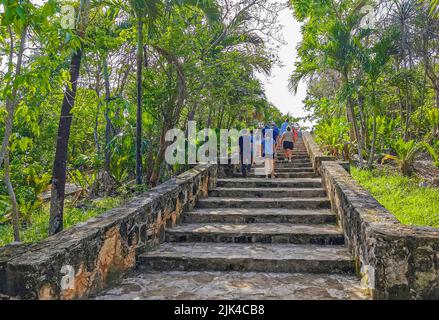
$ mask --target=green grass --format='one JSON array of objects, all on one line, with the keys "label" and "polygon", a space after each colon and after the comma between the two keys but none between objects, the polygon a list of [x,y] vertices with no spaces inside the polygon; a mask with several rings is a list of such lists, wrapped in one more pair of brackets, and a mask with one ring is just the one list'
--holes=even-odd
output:
[{"label": "green grass", "polygon": [[374,169],[375,170],[361,170],[352,166],[351,173],[355,180],[366,189],[403,224],[407,225],[439,227],[439,188],[425,187],[419,187],[420,179],[414,178],[404,177],[397,173],[391,171]]},{"label": "green grass", "polygon": [[[78,223],[83,222],[104,212],[120,205],[124,200],[122,197],[109,197],[85,202],[83,208],[76,208],[66,201],[66,207],[64,211],[64,227],[66,229]],[[49,205],[45,204],[41,209],[32,214],[32,224],[20,232],[21,240],[23,242],[30,243],[39,241],[47,237],[48,232],[49,210]],[[5,245],[13,241],[13,232],[11,223],[0,225],[0,247]]]}]

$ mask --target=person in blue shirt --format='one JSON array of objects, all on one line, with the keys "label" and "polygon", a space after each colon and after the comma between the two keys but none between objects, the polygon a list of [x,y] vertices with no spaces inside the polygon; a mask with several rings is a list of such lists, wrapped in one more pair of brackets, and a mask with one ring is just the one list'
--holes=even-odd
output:
[{"label": "person in blue shirt", "polygon": [[274,165],[275,149],[275,141],[273,138],[273,132],[271,128],[266,128],[263,130],[262,147],[262,156],[265,160],[265,164],[266,176],[267,179],[270,175],[272,179],[276,177],[274,173],[275,169]]},{"label": "person in blue shirt", "polygon": [[282,136],[286,131],[288,126],[289,127],[290,126],[288,117],[283,124],[281,126],[281,131],[280,135]]},{"label": "person in blue shirt", "polygon": [[270,124],[265,124],[267,125],[263,126],[262,133],[262,137],[264,137],[266,133],[267,130],[272,130],[270,126],[268,125]]}]

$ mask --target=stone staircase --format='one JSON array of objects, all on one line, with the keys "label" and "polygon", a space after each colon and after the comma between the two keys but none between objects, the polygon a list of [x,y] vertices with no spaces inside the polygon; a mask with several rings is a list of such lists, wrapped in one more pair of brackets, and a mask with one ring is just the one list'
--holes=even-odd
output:
[{"label": "stone staircase", "polygon": [[[277,154],[275,170],[278,178],[273,179],[260,177],[219,179],[216,188],[210,191],[209,197],[199,201],[195,210],[185,213],[183,223],[166,231],[165,242],[156,250],[139,255],[139,274],[136,281],[132,279],[126,283],[141,285],[142,298],[173,299],[203,299],[207,298],[230,299],[365,299],[354,273],[354,264],[348,250],[344,245],[344,235],[336,223],[335,215],[330,211],[330,203],[322,186],[321,179],[313,170],[307,153],[302,141],[297,141],[292,163],[288,163],[281,153]],[[163,283],[164,279],[171,279],[176,282],[174,286]]]}]

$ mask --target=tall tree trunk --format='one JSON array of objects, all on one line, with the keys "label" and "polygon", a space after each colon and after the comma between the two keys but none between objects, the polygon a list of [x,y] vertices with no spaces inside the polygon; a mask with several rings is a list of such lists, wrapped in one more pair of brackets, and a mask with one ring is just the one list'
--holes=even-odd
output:
[{"label": "tall tree trunk", "polygon": [[165,138],[167,130],[167,126],[163,126],[160,137],[160,144],[155,163],[152,172],[151,176],[150,181],[151,186],[153,187],[157,186],[159,180],[160,174],[160,170],[165,154],[166,149],[168,145],[168,142],[166,142]]},{"label": "tall tree trunk", "polygon": [[110,175],[111,155],[111,151],[109,147],[111,140],[113,136],[111,119],[109,117],[109,105],[111,97],[110,94],[110,83],[109,79],[108,62],[107,57],[108,56],[104,55],[103,60],[103,70],[105,89],[105,117],[106,121],[105,140],[105,157],[104,170]]},{"label": "tall tree trunk", "polygon": [[206,124],[206,128],[210,128],[212,121],[212,116],[213,108],[209,108],[208,119],[207,117]]},{"label": "tall tree trunk", "polygon": [[[50,210],[49,231],[49,235],[55,234],[63,230],[63,214],[65,193],[66,173],[68,153],[68,143],[70,135],[70,129],[73,115],[71,111],[74,106],[83,50],[81,46],[72,56],[70,67],[70,85],[66,85],[64,97],[61,109],[56,146],[55,157],[53,167]],[[77,29],[77,36],[84,38],[89,12],[90,0],[81,0],[81,8],[79,14],[79,21]]]},{"label": "tall tree trunk", "polygon": [[364,166],[363,153],[363,149],[362,140],[358,132],[358,127],[355,115],[355,112],[353,104],[352,98],[350,95],[347,100],[347,118],[351,125],[351,131],[350,133],[351,137],[351,141],[353,144],[357,141],[357,148],[359,160],[359,164],[360,168]]},{"label": "tall tree trunk", "polygon": [[10,199],[12,206],[12,219],[13,225],[14,241],[16,242],[20,242],[19,223],[19,214],[18,207],[15,194],[12,183],[10,177],[9,149],[8,151],[7,149],[5,156],[4,157],[4,168],[5,184],[7,188]]},{"label": "tall tree trunk", "polygon": [[363,144],[364,148],[367,148],[369,141],[368,136],[366,116],[364,112],[364,100],[365,98],[363,94],[359,94],[358,100],[360,124],[360,134],[362,137]]},{"label": "tall tree trunk", "polygon": [[403,137],[405,141],[408,141],[409,139],[409,128],[411,123],[412,107],[411,102],[411,98],[409,94],[410,88],[410,87],[406,90],[405,94],[406,106],[406,115],[404,132]]},{"label": "tall tree trunk", "polygon": [[396,90],[398,97],[399,111],[400,117],[401,127],[403,127],[403,123],[404,119],[403,115],[405,108],[404,102],[403,100],[403,96],[400,88],[398,87],[397,86]]},{"label": "tall tree trunk", "polygon": [[142,83],[143,51],[143,22],[141,17],[138,17],[137,26],[137,90],[137,104],[136,127],[136,183],[140,186],[142,183],[142,154],[141,150],[142,146]]},{"label": "tall tree trunk", "polygon": [[[439,110],[439,77],[437,81],[437,86],[435,87],[436,95],[436,108],[438,108]],[[433,129],[433,133],[436,138],[439,138],[439,124]]]},{"label": "tall tree trunk", "polygon": [[99,102],[97,106],[97,108],[95,116],[94,132],[93,133],[95,144],[97,151],[98,155],[100,155],[101,151],[99,140],[98,128],[99,126],[99,119],[100,107],[101,103]]},{"label": "tall tree trunk", "polygon": [[435,89],[436,97],[436,108],[439,108],[439,78],[438,78]]},{"label": "tall tree trunk", "polygon": [[372,125],[373,129],[371,146],[367,166],[369,169],[372,168],[373,163],[375,155],[376,136],[377,134],[377,118],[376,113],[377,112],[373,111],[373,121]]}]

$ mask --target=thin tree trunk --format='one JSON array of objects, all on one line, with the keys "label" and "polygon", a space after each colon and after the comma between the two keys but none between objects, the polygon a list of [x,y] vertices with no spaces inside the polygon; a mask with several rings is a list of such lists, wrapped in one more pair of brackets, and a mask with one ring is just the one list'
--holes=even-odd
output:
[{"label": "thin tree trunk", "polygon": [[367,166],[369,169],[372,168],[373,163],[375,154],[375,149],[377,130],[377,120],[376,113],[377,112],[373,111],[373,121],[372,125],[373,129],[371,146],[370,151],[369,157],[368,161]]},{"label": "thin tree trunk", "polygon": [[10,150],[7,150],[4,157],[4,167],[5,185],[6,185],[11,202],[12,206],[12,217],[14,237],[14,241],[16,242],[20,242],[19,225],[19,214],[18,207],[14,190],[11,182],[10,175],[9,151]]},{"label": "thin tree trunk", "polygon": [[366,117],[364,111],[364,97],[361,93],[358,98],[359,113],[360,119],[360,134],[362,137],[363,145],[366,149],[369,143],[368,139],[368,135]]},{"label": "thin tree trunk", "polygon": [[136,133],[136,183],[140,186],[142,183],[142,155],[141,151],[142,143],[142,83],[143,51],[143,23],[142,19],[138,16],[137,27],[137,66],[137,110]]},{"label": "thin tree trunk", "polygon": [[214,108],[209,108],[208,119],[207,117],[206,126],[208,128],[210,128],[212,121],[212,109]]},{"label": "thin tree trunk", "polygon": [[161,165],[163,161],[166,149],[168,145],[168,142],[166,142],[165,138],[167,130],[167,126],[164,126],[161,133],[160,138],[160,144],[153,170],[151,175],[150,182],[151,186],[153,187],[157,186],[159,179],[160,175],[160,171]]},{"label": "thin tree trunk", "polygon": [[398,96],[399,110],[400,115],[401,127],[403,126],[404,116],[403,118],[403,113],[405,109],[402,93],[401,94],[401,89],[398,87],[397,86],[396,91]]},{"label": "thin tree trunk", "polygon": [[103,70],[105,89],[105,117],[106,121],[105,140],[105,157],[104,170],[110,175],[111,156],[111,152],[109,147],[112,137],[112,125],[111,121],[109,117],[109,105],[111,97],[110,94],[110,83],[109,78],[108,65],[107,56],[105,55],[103,59]]},{"label": "thin tree trunk", "polygon": [[405,95],[406,101],[406,115],[404,133],[404,140],[407,141],[409,140],[409,129],[411,121],[412,108],[411,104],[411,100],[409,96],[409,92],[410,88],[408,88]]},{"label": "thin tree trunk", "polygon": [[61,114],[58,131],[55,158],[53,168],[51,195],[50,217],[49,228],[49,235],[55,234],[63,230],[63,214],[65,193],[66,173],[68,153],[68,145],[70,134],[70,129],[73,115],[70,113],[74,105],[77,88],[77,84],[82,55],[82,49],[80,49],[72,57],[70,69],[71,89],[67,86],[66,88],[61,110]]},{"label": "thin tree trunk", "polygon": [[353,143],[357,142],[357,148],[359,160],[359,164],[360,168],[364,166],[363,153],[363,148],[361,138],[358,133],[358,127],[357,122],[355,116],[355,112],[351,96],[349,96],[347,100],[347,116],[348,120],[351,124],[351,142]]},{"label": "thin tree trunk", "polygon": [[100,156],[101,150],[99,140],[98,128],[99,124],[99,117],[100,107],[101,103],[99,102],[96,113],[95,118],[94,132],[93,134],[95,143],[97,150],[97,152]]},{"label": "thin tree trunk", "polygon": [[[19,223],[19,214],[18,207],[14,190],[10,177],[9,142],[13,129],[13,123],[17,101],[18,86],[13,84],[12,95],[6,99],[6,110],[8,114],[5,122],[5,132],[0,153],[0,166],[3,161],[4,163],[4,175],[5,185],[7,189],[12,206],[12,216],[14,239],[15,242],[20,242]],[[21,35],[20,47],[17,58],[17,63],[15,69],[14,79],[17,79],[21,72],[23,54],[25,49],[27,33],[27,26],[24,26]],[[9,28],[11,43],[9,59],[8,72],[12,72],[13,66],[13,61],[14,41],[11,27]]]},{"label": "thin tree trunk", "polygon": [[[0,154],[0,166],[3,161],[8,148],[9,148],[9,141],[12,133],[13,127],[13,123],[17,101],[18,86],[14,85],[12,81],[12,89],[11,96],[6,98],[5,106],[7,113],[7,117],[5,123],[5,131],[2,143]],[[27,33],[27,26],[24,26],[21,34],[21,38],[19,51],[17,57],[17,61],[15,69],[14,79],[20,76],[22,65],[23,55],[25,48]],[[8,72],[11,73],[13,66],[13,56],[14,46],[13,39],[12,30],[13,29],[9,28],[11,43],[11,50],[9,60]]]},{"label": "thin tree trunk", "polygon": [[224,105],[222,105],[219,110],[219,112],[218,117],[219,115],[218,126],[217,126],[220,130],[222,127],[222,125],[225,111],[224,113],[224,109],[225,109]]},{"label": "thin tree trunk", "polygon": [[436,108],[439,108],[439,80],[438,78],[437,83],[435,88],[436,98]]},{"label": "thin tree trunk", "polygon": [[[66,85],[65,92],[61,109],[61,114],[59,123],[52,179],[49,230],[49,235],[55,234],[63,230],[63,214],[65,193],[66,173],[68,153],[68,143],[70,135],[70,129],[73,116],[71,112],[75,102],[75,100],[83,50],[81,46],[72,56],[70,67],[70,80],[71,86]],[[80,16],[77,33],[80,38],[84,37],[88,18],[90,4],[90,0],[81,0]]]}]

